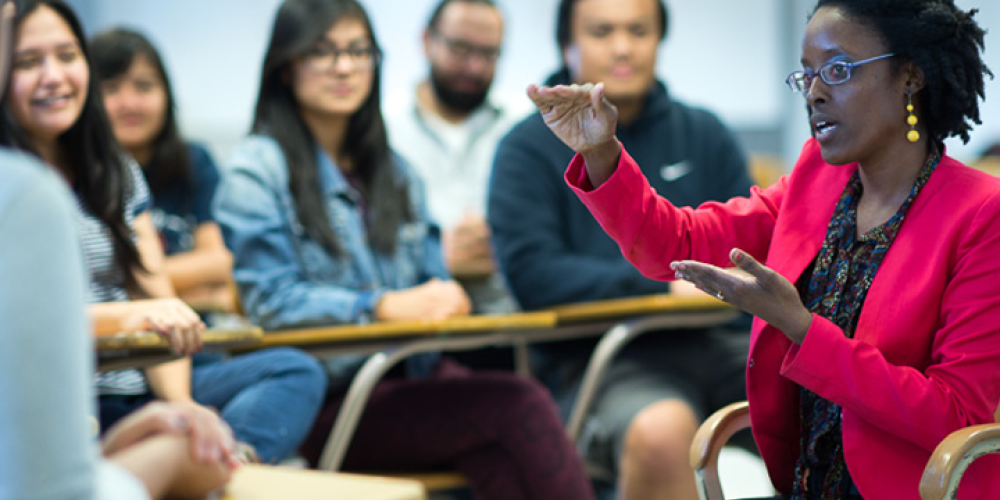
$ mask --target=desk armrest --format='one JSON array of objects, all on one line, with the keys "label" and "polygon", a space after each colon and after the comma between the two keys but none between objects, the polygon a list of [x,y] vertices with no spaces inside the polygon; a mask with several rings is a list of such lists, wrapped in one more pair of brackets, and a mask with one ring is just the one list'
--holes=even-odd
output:
[{"label": "desk armrest", "polygon": [[973,426],[953,432],[937,446],[926,466],[919,485],[920,496],[924,500],[942,500],[954,497],[962,476],[969,465],[983,455],[991,453],[1000,453],[1000,423]]},{"label": "desk armrest", "polygon": [[700,426],[692,442],[689,459],[690,464],[695,471],[697,483],[702,499],[714,500],[723,498],[718,472],[718,459],[722,448],[736,432],[750,427],[749,403],[744,401],[731,404],[717,411]]}]

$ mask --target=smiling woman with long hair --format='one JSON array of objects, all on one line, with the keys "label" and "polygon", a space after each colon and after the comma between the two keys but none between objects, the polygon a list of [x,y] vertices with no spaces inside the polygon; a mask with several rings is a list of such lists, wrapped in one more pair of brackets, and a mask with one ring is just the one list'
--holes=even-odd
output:
[{"label": "smiling woman with long hair", "polygon": [[[427,218],[423,189],[405,163],[388,148],[379,102],[382,57],[365,10],[354,0],[287,0],[279,8],[264,62],[252,134],[233,151],[216,199],[216,217],[234,257],[234,274],[248,316],[269,329],[407,319],[443,318],[469,314],[469,299],[445,271],[437,230]],[[477,498],[584,499],[593,497],[580,459],[566,437],[553,401],[537,383],[510,373],[472,373],[449,360],[426,354],[409,360],[405,377],[383,381],[375,388],[343,465],[350,470],[424,470],[445,467],[456,468],[468,476]],[[327,360],[335,388],[303,452],[315,463],[344,394],[344,386],[363,359],[345,356]]]}]

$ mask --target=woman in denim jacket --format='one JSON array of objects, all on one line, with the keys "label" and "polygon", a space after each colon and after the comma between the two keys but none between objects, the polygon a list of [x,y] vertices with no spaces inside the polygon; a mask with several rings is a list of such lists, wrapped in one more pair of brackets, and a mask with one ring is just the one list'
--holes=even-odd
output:
[{"label": "woman in denim jacket", "polygon": [[[442,259],[437,229],[428,221],[422,188],[403,161],[389,150],[380,109],[380,52],[364,9],[354,0],[286,0],[278,10],[264,64],[252,135],[237,146],[226,168],[215,202],[215,215],[234,258],[234,274],[247,315],[267,329],[468,315],[470,302],[460,287],[449,278]],[[509,373],[472,373],[450,361],[426,356],[407,366],[407,377],[382,381],[373,393],[345,459],[345,469],[404,470],[456,468],[468,477],[477,498],[570,499],[593,498],[580,460],[565,435],[553,402],[539,384]],[[326,406],[302,452],[314,464],[344,395],[344,386],[362,359],[341,356],[328,363],[335,379]]]}]

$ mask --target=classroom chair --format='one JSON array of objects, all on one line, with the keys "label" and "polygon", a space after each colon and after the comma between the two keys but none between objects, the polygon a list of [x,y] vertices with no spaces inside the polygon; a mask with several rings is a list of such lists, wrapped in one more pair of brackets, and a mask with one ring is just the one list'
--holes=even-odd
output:
[{"label": "classroom chair", "polygon": [[[1000,404],[994,416],[996,423],[973,426],[953,432],[938,445],[928,462],[919,485],[922,500],[942,500],[955,498],[963,474],[972,462],[984,455],[992,453],[1000,453]],[[724,500],[720,483],[718,465],[719,452],[733,434],[750,426],[749,404],[745,401],[732,404],[716,412],[700,426],[690,449],[690,463],[695,472],[698,490],[701,500]]]}]

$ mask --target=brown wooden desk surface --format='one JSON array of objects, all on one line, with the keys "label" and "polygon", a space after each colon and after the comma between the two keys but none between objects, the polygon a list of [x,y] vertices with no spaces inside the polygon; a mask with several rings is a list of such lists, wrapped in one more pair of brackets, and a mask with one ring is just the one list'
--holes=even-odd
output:
[{"label": "brown wooden desk surface", "polygon": [[972,163],[971,166],[976,169],[990,174],[996,176],[1000,176],[1000,158],[992,157],[988,157]]},{"label": "brown wooden desk surface", "polygon": [[343,325],[267,332],[258,347],[297,345],[313,345],[323,343],[362,341],[391,338],[415,337],[442,334],[479,333],[487,332],[550,328],[556,325],[556,315],[550,312],[535,312],[501,315],[480,315],[452,318],[441,320],[421,320],[373,323],[360,325]]},{"label": "brown wooden desk surface", "polygon": [[221,500],[425,500],[426,494],[420,483],[410,480],[293,469],[275,467],[246,465],[235,473]]},{"label": "brown wooden desk surface", "polygon": [[[134,350],[153,350],[170,349],[169,341],[156,332],[142,331],[99,336],[94,339],[95,346],[99,351],[105,351],[125,349]],[[257,343],[263,336],[262,330],[254,325],[242,328],[226,329],[208,329],[203,332],[202,338],[204,346],[213,347],[230,347]]]},{"label": "brown wooden desk surface", "polygon": [[592,321],[611,320],[620,319],[635,316],[668,313],[698,312],[728,310],[735,310],[733,306],[708,295],[683,295],[661,294],[567,305],[553,307],[548,310],[556,314],[559,325]]},{"label": "brown wooden desk surface", "polygon": [[[98,336],[93,339],[97,353],[97,367],[99,371],[133,368],[143,368],[175,360],[179,357],[173,353],[167,340],[155,332],[132,332]],[[203,345],[208,351],[222,349],[227,350],[235,347],[256,345],[264,334],[259,327],[251,326],[237,329],[208,329],[203,334]]]}]

